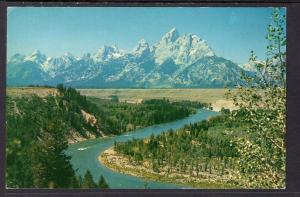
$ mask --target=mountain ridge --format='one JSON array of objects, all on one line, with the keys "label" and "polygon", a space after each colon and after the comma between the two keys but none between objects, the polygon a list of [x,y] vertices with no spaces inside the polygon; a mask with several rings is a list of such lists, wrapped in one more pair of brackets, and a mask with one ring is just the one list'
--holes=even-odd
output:
[{"label": "mountain ridge", "polygon": [[69,53],[64,54],[60,57],[48,57],[37,50],[28,56],[17,54],[11,57],[7,64],[7,85],[12,86],[35,85],[55,85],[59,83],[74,87],[117,88],[174,88],[179,87],[184,88],[193,87],[212,88],[216,87],[233,86],[240,82],[240,72],[251,72],[229,60],[217,56],[213,50],[206,41],[194,34],[190,34],[180,35],[175,27],[173,28],[151,47],[145,39],[141,39],[132,51],[125,51],[119,48],[115,45],[102,47],[94,54],[87,53],[80,57],[76,57]]}]

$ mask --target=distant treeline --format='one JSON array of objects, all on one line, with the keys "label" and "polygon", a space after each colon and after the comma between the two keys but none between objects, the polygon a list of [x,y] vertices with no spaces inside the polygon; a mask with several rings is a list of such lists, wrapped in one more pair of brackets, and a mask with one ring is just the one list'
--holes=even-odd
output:
[{"label": "distant treeline", "polygon": [[41,85],[35,84],[37,85],[29,85],[26,87],[37,87],[50,88],[57,88],[55,86],[47,85]]},{"label": "distant treeline", "polygon": [[196,113],[197,109],[201,108],[206,107],[206,105],[198,102],[185,101],[177,102],[172,102],[166,99],[159,99],[145,100],[140,104],[136,104],[116,102],[112,102],[95,98],[89,98],[89,100],[96,104],[99,108],[93,108],[93,113],[100,117],[101,123],[101,127],[104,132],[108,133],[118,134],[134,130],[137,128],[139,128],[152,125],[176,120],[181,119],[190,115]]}]

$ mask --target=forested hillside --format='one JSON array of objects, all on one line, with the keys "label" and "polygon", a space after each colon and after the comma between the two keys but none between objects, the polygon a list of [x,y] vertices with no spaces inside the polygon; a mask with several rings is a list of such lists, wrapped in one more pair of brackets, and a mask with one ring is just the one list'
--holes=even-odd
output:
[{"label": "forested hillside", "polygon": [[[77,177],[70,163],[71,158],[64,153],[68,146],[68,138],[77,128],[79,133],[84,129],[89,129],[88,124],[80,117],[79,113],[75,110],[76,106],[72,102],[68,102],[62,95],[58,96],[49,95],[43,98],[36,96],[17,98],[6,97],[6,104],[7,108],[6,123],[7,136],[6,145],[6,184],[8,188],[86,188],[91,186],[92,177],[86,176],[82,179],[81,177]],[[98,188],[103,188],[108,187],[104,184],[95,186]],[[73,118],[77,118],[81,122],[74,122]]]},{"label": "forested hillside", "polygon": [[85,178],[77,177],[70,163],[71,158],[64,153],[71,139],[78,137],[85,139],[93,137],[100,137],[106,134],[119,134],[123,132],[130,131],[136,128],[173,120],[185,117],[195,112],[197,108],[205,106],[199,103],[183,102],[172,103],[167,100],[154,100],[146,101],[141,104],[130,104],[99,100],[92,102],[73,88],[68,88],[58,85],[57,92],[44,97],[40,97],[36,95],[17,97],[6,97],[6,117],[7,141],[6,150],[7,164],[6,177],[8,187],[19,188],[29,188],[33,187],[42,188],[72,188],[76,187],[95,188],[97,187],[104,188],[108,187],[103,176],[100,180],[101,184],[94,183],[90,173],[88,171]]}]

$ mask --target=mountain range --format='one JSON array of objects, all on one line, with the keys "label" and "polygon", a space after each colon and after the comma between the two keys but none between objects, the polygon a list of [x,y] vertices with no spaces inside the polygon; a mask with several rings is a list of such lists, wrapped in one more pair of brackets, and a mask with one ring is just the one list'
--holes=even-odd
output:
[{"label": "mountain range", "polygon": [[68,86],[86,88],[183,88],[187,87],[191,88],[195,87],[206,88],[221,88],[225,86],[232,87],[241,81],[241,71],[251,74],[253,70],[239,65],[222,57],[218,57],[206,41],[193,34],[180,35],[174,27],[162,37],[157,43],[152,46],[149,45],[146,40],[141,39],[133,50],[129,52],[119,49],[116,45],[110,46],[103,46],[94,54],[87,53],[80,57],[76,57],[69,53],[67,53],[60,57],[48,57],[37,50],[27,56],[19,54],[15,54],[8,60],[7,67],[7,86],[14,86],[39,85],[55,85],[61,83]]}]

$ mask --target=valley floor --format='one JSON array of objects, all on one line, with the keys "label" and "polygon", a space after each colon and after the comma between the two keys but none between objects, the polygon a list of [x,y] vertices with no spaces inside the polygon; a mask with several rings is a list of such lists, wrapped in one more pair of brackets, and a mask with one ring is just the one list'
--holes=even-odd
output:
[{"label": "valley floor", "polygon": [[204,103],[210,103],[214,111],[219,111],[223,107],[229,109],[233,109],[234,107],[233,103],[226,98],[225,94],[227,91],[227,89],[208,89],[188,88],[178,89],[174,88],[172,89],[78,89],[81,94],[91,97],[94,97],[104,99],[109,99],[113,95],[117,96],[121,102],[134,103],[139,103],[144,100],[151,99],[160,99],[164,98],[168,99],[172,101],[183,101],[181,100],[198,101]]},{"label": "valley floor", "polygon": [[[219,111],[223,107],[228,109],[232,109],[235,107],[231,101],[227,100],[225,94],[228,91],[225,89],[211,89],[185,88],[183,89],[78,89],[82,95],[90,97],[98,98],[103,99],[111,99],[111,95],[116,95],[121,102],[134,103],[139,103],[144,100],[151,99],[160,99],[165,98],[174,101],[180,101],[184,100],[197,101],[205,103],[210,103],[214,111]],[[44,97],[50,94],[56,94],[56,88],[36,87],[10,87],[6,89],[6,94],[13,97],[20,96],[26,96],[35,94],[39,96]]]}]

